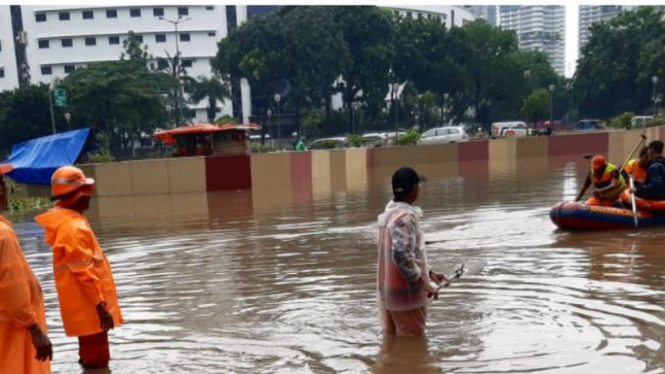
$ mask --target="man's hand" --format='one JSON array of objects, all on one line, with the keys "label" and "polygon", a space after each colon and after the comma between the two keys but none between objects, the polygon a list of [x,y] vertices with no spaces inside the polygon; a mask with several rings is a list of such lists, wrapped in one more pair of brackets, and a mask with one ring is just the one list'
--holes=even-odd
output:
[{"label": "man's hand", "polygon": [[427,293],[427,297],[429,298],[433,298],[434,300],[438,300],[438,291],[436,288],[432,287],[431,283],[426,280],[425,280],[422,276],[419,281],[419,282],[421,286]]},{"label": "man's hand", "polygon": [[437,285],[440,285],[444,283],[442,282],[448,281],[448,278],[442,273],[431,272],[430,277]]},{"label": "man's hand", "polygon": [[52,345],[47,335],[43,332],[38,324],[34,324],[28,328],[30,330],[32,343],[36,350],[36,354],[35,359],[42,362],[48,360],[52,361],[53,354]]},{"label": "man's hand", "polygon": [[114,328],[114,322],[113,317],[110,312],[106,308],[106,303],[101,303],[96,307],[97,311],[101,324],[101,328],[106,332]]}]

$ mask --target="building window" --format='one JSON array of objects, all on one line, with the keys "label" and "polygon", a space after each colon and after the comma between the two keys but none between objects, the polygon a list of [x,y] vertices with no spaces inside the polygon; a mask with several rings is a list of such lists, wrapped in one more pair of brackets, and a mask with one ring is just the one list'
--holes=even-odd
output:
[{"label": "building window", "polygon": [[48,66],[42,66],[41,69],[41,74],[44,75],[51,75],[52,73],[52,67]]},{"label": "building window", "polygon": [[395,10],[394,13],[396,16],[399,16],[400,12],[399,14],[399,11]]},{"label": "building window", "polygon": [[62,47],[66,48],[74,46],[73,45],[73,40],[71,39],[62,39],[61,41]]},{"label": "building window", "polygon": [[0,69],[0,78],[4,78],[5,76],[5,74],[4,69]]},{"label": "building window", "polygon": [[83,11],[82,14],[84,20],[94,19],[94,15],[93,11]]},{"label": "building window", "polygon": [[418,19],[422,19],[423,18],[423,14],[421,13],[417,13],[417,17]]},{"label": "building window", "polygon": [[181,42],[189,42],[191,40],[190,35],[191,34],[186,33],[178,35]]},{"label": "building window", "polygon": [[117,18],[117,10],[111,9],[106,11],[107,18]]},{"label": "building window", "polygon": [[206,10],[214,10],[214,6],[206,6]]},{"label": "building window", "polygon": [[35,15],[36,21],[37,22],[45,22],[47,21],[47,17],[45,13],[40,13]]},{"label": "building window", "polygon": [[210,37],[214,37],[216,36],[216,32],[208,32],[208,36]]},{"label": "building window", "polygon": [[116,45],[120,44],[120,40],[119,36],[110,36],[109,39],[109,45]]},{"label": "building window", "polygon": [[164,16],[164,8],[153,8],[153,15],[157,17],[160,16]]},{"label": "building window", "polygon": [[189,7],[179,7],[178,10],[178,15],[182,16],[186,16],[189,15],[188,8]]},{"label": "building window", "polygon": [[48,49],[50,47],[50,43],[49,40],[39,40],[38,43],[39,49]]},{"label": "building window", "polygon": [[193,61],[191,60],[183,60],[182,62],[182,66],[186,68],[191,68],[193,65]]},{"label": "building window", "polygon": [[135,35],[135,38],[139,43],[143,43],[144,40],[143,35]]},{"label": "building window", "polygon": [[75,66],[73,65],[65,65],[64,68],[64,72],[67,74],[71,73],[75,71]]},{"label": "building window", "polygon": [[95,46],[96,44],[96,38],[94,37],[89,37],[85,38],[85,45],[88,46]]},{"label": "building window", "polygon": [[137,18],[137,17],[141,17],[141,9],[137,8],[132,8],[134,9],[130,9],[130,17]]},{"label": "building window", "polygon": [[159,59],[157,62],[157,66],[158,70],[163,70],[168,68],[168,61],[164,59]]},{"label": "building window", "polygon": [[412,18],[412,12],[407,12],[407,17]]},{"label": "building window", "polygon": [[155,37],[156,43],[165,43],[166,41],[166,35],[164,34],[156,34]]},{"label": "building window", "polygon": [[70,20],[70,13],[68,12],[59,12],[59,20],[62,21],[66,21]]}]

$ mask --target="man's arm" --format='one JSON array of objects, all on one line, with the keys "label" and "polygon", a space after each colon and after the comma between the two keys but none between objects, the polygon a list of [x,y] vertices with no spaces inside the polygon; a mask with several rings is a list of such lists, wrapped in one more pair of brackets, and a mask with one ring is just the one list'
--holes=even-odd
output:
[{"label": "man's arm", "polygon": [[601,189],[597,189],[597,193],[602,193],[612,189],[613,188],[618,184],[619,176],[619,172],[620,171],[616,170],[612,172],[612,177],[611,181],[609,185]]},{"label": "man's arm", "polygon": [[587,177],[584,184],[582,188],[578,194],[575,200],[575,202],[577,202],[581,200],[584,195],[591,184],[591,181],[590,176],[587,175]]},{"label": "man's arm", "polygon": [[417,244],[417,235],[415,223],[409,216],[405,216],[397,221],[392,232],[392,247],[393,261],[404,278],[412,282],[416,282],[422,275],[422,271],[415,261],[415,248]]},{"label": "man's arm", "polygon": [[663,175],[665,171],[663,166],[659,164],[650,166],[647,175],[648,177],[644,184],[638,187],[636,193],[640,197],[646,199],[657,199],[661,198],[665,189],[665,175]]}]

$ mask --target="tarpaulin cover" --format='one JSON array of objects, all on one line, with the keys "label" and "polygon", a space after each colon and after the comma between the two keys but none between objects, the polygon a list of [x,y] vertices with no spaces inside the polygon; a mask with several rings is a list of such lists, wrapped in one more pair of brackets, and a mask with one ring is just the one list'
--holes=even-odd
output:
[{"label": "tarpaulin cover", "polygon": [[207,124],[199,124],[181,127],[175,129],[163,131],[154,134],[154,137],[166,144],[176,144],[175,136],[181,135],[204,134],[209,134],[232,130],[260,130],[261,126],[249,123],[247,124],[225,124],[221,125]]},{"label": "tarpaulin cover", "polygon": [[4,170],[11,170],[7,175],[18,183],[42,184],[49,185],[52,174],[61,166],[73,165],[81,153],[91,130],[87,128],[53,135],[30,140],[13,146],[10,157],[0,165]]}]

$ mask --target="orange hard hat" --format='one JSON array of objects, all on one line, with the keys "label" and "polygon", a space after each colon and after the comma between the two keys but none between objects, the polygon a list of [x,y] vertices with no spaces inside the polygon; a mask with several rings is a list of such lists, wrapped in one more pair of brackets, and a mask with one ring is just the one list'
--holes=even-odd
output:
[{"label": "orange hard hat", "polygon": [[594,157],[593,157],[592,161],[591,166],[593,170],[598,170],[606,166],[606,160],[604,156],[599,155]]},{"label": "orange hard hat", "polygon": [[65,166],[56,170],[51,179],[51,192],[52,198],[56,199],[63,196],[83,188],[84,187],[91,192],[94,185],[94,179],[86,177],[82,170],[73,166]]}]

